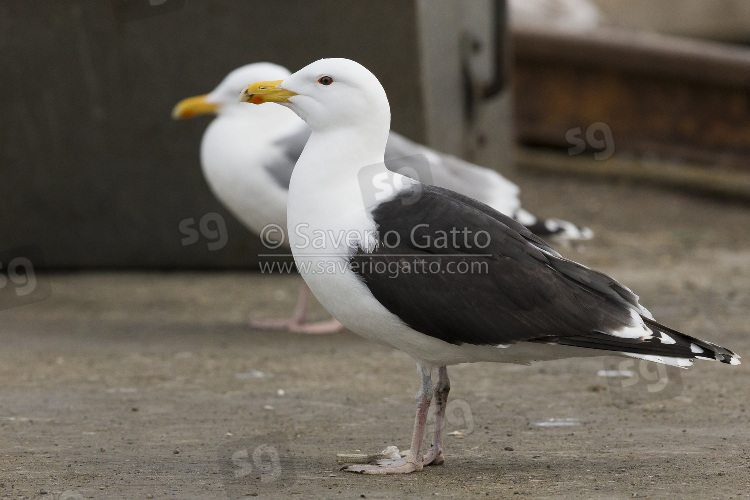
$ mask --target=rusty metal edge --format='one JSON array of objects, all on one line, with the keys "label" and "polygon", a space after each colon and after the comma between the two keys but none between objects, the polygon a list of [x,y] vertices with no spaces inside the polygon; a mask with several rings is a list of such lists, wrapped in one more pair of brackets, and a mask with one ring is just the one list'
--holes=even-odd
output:
[{"label": "rusty metal edge", "polygon": [[531,28],[514,28],[512,35],[516,64],[528,61],[543,61],[547,63],[595,67],[616,72],[634,73],[662,78],[668,77],[715,85],[746,87],[750,85],[750,49],[738,45],[608,27],[583,33]]}]

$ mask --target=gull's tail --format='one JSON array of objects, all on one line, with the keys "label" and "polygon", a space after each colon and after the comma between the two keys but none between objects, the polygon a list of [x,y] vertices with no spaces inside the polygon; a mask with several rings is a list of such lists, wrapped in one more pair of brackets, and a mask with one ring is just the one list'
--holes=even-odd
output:
[{"label": "gull's tail", "polygon": [[693,359],[713,360],[732,365],[740,365],[740,357],[730,350],[710,342],[698,339],[667,327],[645,316],[640,316],[650,334],[644,337],[638,338],[623,336],[621,332],[592,332],[577,336],[555,337],[542,337],[534,341],[618,352],[623,355],[685,368],[692,365]]}]

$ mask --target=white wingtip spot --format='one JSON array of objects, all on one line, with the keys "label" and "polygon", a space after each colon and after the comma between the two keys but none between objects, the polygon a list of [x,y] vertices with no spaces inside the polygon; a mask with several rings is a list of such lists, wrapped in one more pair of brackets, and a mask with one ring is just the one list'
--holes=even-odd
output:
[{"label": "white wingtip spot", "polygon": [[579,227],[570,222],[554,218],[552,219],[546,219],[544,222],[545,227],[550,233],[554,233],[553,236],[564,241],[576,241],[589,240],[593,238],[594,234],[592,230],[586,227]]},{"label": "white wingtip spot", "polygon": [[535,224],[537,222],[537,218],[529,212],[523,209],[519,208],[515,213],[513,218],[523,225],[527,226]]},{"label": "white wingtip spot", "polygon": [[640,314],[648,318],[653,320],[654,318],[652,314],[649,310],[642,306],[643,305],[638,304],[640,312]]},{"label": "white wingtip spot", "polygon": [[[660,339],[662,344],[676,344],[676,340],[669,336],[665,333],[663,332],[659,332],[660,334]],[[692,350],[692,346],[695,344],[691,344],[691,350]]]},{"label": "white wingtip spot", "polygon": [[668,365],[682,368],[686,368],[691,367],[693,363],[691,359],[682,358],[666,357],[651,355],[646,355],[630,353],[621,353],[627,356],[631,357]]},{"label": "white wingtip spot", "polygon": [[620,338],[633,339],[640,339],[647,340],[653,338],[653,330],[647,327],[636,310],[631,309],[630,314],[634,324],[630,326],[625,326],[619,329],[608,332],[612,335]]},{"label": "white wingtip spot", "polygon": [[704,349],[700,347],[693,343],[691,343],[690,346],[691,352],[699,354],[704,352]]}]

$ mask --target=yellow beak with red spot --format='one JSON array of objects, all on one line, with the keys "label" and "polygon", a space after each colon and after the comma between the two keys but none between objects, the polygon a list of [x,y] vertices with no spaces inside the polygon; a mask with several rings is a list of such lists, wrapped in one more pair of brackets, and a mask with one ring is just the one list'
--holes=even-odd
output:
[{"label": "yellow beak with red spot", "polygon": [[256,104],[260,104],[268,102],[286,103],[290,102],[289,98],[297,95],[297,93],[281,88],[280,86],[283,80],[275,81],[263,81],[254,83],[244,88],[240,95],[239,101]]},{"label": "yellow beak with red spot", "polygon": [[216,114],[220,106],[220,104],[208,102],[208,94],[205,95],[197,96],[184,99],[177,104],[173,109],[172,114],[172,119],[182,119],[191,118],[195,116],[207,114]]}]

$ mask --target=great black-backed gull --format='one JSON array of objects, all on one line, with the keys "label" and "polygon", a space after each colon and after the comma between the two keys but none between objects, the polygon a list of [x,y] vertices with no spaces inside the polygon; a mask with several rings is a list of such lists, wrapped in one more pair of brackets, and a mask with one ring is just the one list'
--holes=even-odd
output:
[{"label": "great black-backed gull", "polygon": [[[257,104],[274,101],[293,110],[311,126],[312,133],[294,169],[289,188],[288,222],[291,249],[301,275],[320,302],[347,328],[366,338],[401,350],[415,358],[421,379],[413,437],[409,454],[401,459],[344,467],[348,471],[374,474],[405,473],[421,470],[423,465],[444,463],[441,427],[449,389],[447,365],[481,361],[523,363],[540,360],[615,353],[682,367],[690,366],[695,358],[739,365],[739,357],[727,349],[658,324],[629,289],[608,276],[564,258],[524,226],[488,206],[457,193],[419,183],[385,169],[384,154],[389,129],[390,110],[386,94],[376,77],[358,63],[345,59],[325,59],[313,63],[281,81],[258,82],[245,88],[240,100]],[[436,424],[432,447],[423,458],[420,449],[433,391],[436,403]],[[368,197],[372,178],[386,176],[394,188],[387,198]],[[431,375],[437,368],[438,380],[433,389]]]},{"label": "great black-backed gull", "polygon": [[[374,474],[405,473],[421,470],[423,465],[444,463],[441,427],[449,389],[447,365],[469,362],[489,361],[527,364],[531,361],[615,353],[687,368],[695,357],[739,365],[739,357],[729,350],[658,324],[633,292],[610,277],[566,259],[521,224],[482,203],[446,189],[424,185],[387,170],[383,158],[391,119],[386,93],[376,77],[359,63],[345,59],[323,59],[309,65],[281,81],[264,81],[247,86],[240,100],[257,104],[273,101],[291,109],[308,123],[313,131],[294,169],[289,187],[288,223],[291,247],[299,272],[322,305],[347,328],[364,337],[406,352],[415,359],[421,379],[411,451],[402,459],[344,467],[348,471]],[[420,449],[433,391],[436,403],[436,423],[432,447],[423,458]],[[371,179],[387,176],[393,189],[387,198],[369,197]],[[325,236],[325,245],[310,245],[311,240]],[[431,378],[433,368],[438,370],[438,381],[433,388]]]},{"label": "great black-backed gull", "polygon": [[[233,70],[211,93],[181,100],[173,109],[174,119],[183,119],[206,114],[217,114],[203,135],[200,152],[203,173],[213,193],[232,214],[255,234],[263,234],[266,228],[286,228],[286,218],[288,187],[294,166],[310,134],[308,125],[291,111],[279,106],[254,107],[238,103],[237,96],[247,83],[266,78],[281,80],[291,75],[287,69],[276,64],[263,62],[249,64]],[[559,219],[540,219],[521,207],[518,187],[496,172],[436,151],[414,142],[391,131],[386,148],[385,157],[394,159],[422,155],[430,164],[419,172],[406,163],[400,171],[405,175],[424,174],[418,180],[453,190],[485,203],[525,224],[538,235],[560,242],[591,239],[591,230]],[[310,289],[302,285],[293,317],[279,320],[249,320],[252,327],[263,329],[281,329],[304,333],[330,333],[342,328],[338,321],[307,322]],[[283,243],[288,244],[286,233],[282,233]],[[400,166],[397,161],[392,168]]]}]

